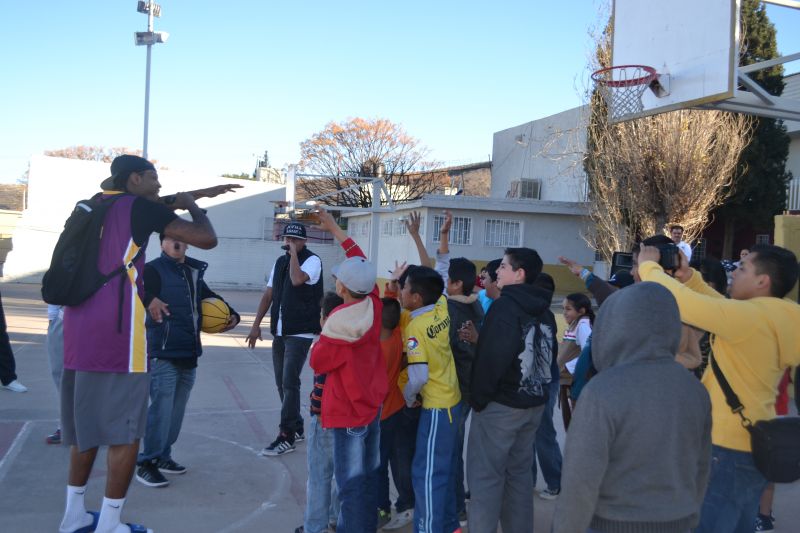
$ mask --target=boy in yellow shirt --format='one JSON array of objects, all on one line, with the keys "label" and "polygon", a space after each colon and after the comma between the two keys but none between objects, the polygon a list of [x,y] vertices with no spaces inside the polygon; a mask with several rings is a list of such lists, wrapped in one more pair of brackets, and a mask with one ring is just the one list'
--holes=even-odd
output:
[{"label": "boy in yellow shirt", "polygon": [[[799,269],[795,254],[781,247],[769,245],[756,245],[734,273],[730,293],[731,299],[726,299],[703,281],[699,273],[688,267],[685,255],[673,280],[658,264],[660,253],[656,247],[643,246],[639,254],[639,275],[642,280],[657,282],[670,290],[678,302],[682,321],[712,334],[713,359],[744,406],[743,414],[753,422],[773,418],[778,383],[786,368],[800,364],[800,306],[784,298],[797,282]],[[713,372],[709,369],[704,374],[702,380],[710,395],[712,406],[712,470],[701,513],[700,524],[694,533],[724,531],[753,531],[760,496],[767,482],[754,465],[748,431],[743,427],[739,416],[731,411]]]},{"label": "boy in yellow shirt", "polygon": [[412,480],[415,496],[414,531],[428,533],[452,533],[459,529],[454,492],[455,472],[453,466],[453,449],[457,438],[460,394],[449,338],[450,322],[442,277],[433,269],[423,266],[412,266],[407,270],[400,293],[401,303],[410,314],[410,320],[403,330],[404,344],[408,362],[408,382],[404,385],[403,393],[408,407],[422,405],[412,469]]}]

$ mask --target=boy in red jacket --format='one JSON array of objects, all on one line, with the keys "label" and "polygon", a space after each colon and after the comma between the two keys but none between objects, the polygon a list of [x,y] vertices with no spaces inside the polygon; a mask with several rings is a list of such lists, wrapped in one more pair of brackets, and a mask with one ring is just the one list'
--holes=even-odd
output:
[{"label": "boy in red jacket", "polygon": [[377,475],[379,467],[379,431],[380,409],[388,389],[385,364],[381,350],[380,339],[382,304],[375,281],[377,276],[375,266],[366,261],[364,254],[355,242],[346,235],[329,213],[321,209],[319,228],[331,233],[341,244],[347,256],[345,261],[332,269],[336,282],[336,292],[346,302],[332,311],[323,328],[319,340],[312,349],[310,365],[316,373],[327,373],[325,392],[322,401],[321,421],[323,428],[334,430],[334,469],[341,508],[337,529],[339,533],[375,531],[377,523]]}]

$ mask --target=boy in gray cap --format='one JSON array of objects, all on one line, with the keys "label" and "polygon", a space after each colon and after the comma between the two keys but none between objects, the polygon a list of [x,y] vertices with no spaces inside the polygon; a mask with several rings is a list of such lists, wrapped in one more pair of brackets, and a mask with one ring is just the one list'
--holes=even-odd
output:
[{"label": "boy in gray cap", "polygon": [[344,299],[344,304],[333,310],[324,325],[319,340],[312,349],[310,364],[316,373],[326,373],[325,393],[322,399],[321,421],[323,428],[334,430],[334,469],[341,509],[337,526],[338,533],[375,531],[377,524],[377,485],[379,462],[380,409],[388,390],[386,368],[380,344],[380,335],[382,320],[382,304],[376,284],[377,271],[374,265],[366,260],[364,254],[355,242],[346,235],[327,212],[320,210],[320,228],[330,232],[340,242],[348,258],[332,270],[336,280],[336,293]]}]

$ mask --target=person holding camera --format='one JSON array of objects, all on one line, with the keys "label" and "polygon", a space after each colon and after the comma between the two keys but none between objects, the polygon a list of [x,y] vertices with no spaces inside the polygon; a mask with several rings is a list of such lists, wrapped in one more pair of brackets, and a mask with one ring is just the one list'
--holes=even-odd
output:
[{"label": "person holding camera", "polygon": [[759,499],[768,481],[755,466],[750,435],[739,415],[729,408],[717,374],[723,376],[742,404],[744,410],[739,412],[753,423],[774,418],[777,385],[785,369],[800,364],[800,306],[784,298],[797,282],[799,269],[795,254],[787,249],[771,245],[758,245],[753,247],[734,273],[729,300],[707,285],[698,272],[690,268],[684,255],[672,278],[659,263],[663,253],[657,247],[643,246],[639,254],[639,275],[643,280],[656,282],[667,288],[677,300],[682,321],[712,334],[711,371],[705,371],[702,382],[710,394],[712,406],[712,470],[696,533],[716,531],[753,531]]},{"label": "person holding camera", "polygon": [[300,413],[300,375],[313,339],[321,330],[319,322],[323,292],[321,259],[306,247],[306,229],[301,223],[292,222],[284,227],[282,234],[286,253],[276,261],[268,278],[267,287],[262,296],[253,325],[246,339],[249,347],[254,348],[257,340],[263,340],[260,325],[267,312],[271,307],[270,330],[273,337],[272,354],[276,384],[282,404],[280,420],[279,433],[275,440],[262,450],[261,454],[267,456],[277,456],[294,451],[296,441],[304,440],[303,418]]}]

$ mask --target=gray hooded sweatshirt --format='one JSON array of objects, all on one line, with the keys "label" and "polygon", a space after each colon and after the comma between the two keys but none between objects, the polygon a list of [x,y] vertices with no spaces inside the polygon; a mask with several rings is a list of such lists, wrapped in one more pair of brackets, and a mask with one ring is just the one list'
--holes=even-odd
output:
[{"label": "gray hooded sweatshirt", "polygon": [[681,325],[677,303],[669,291],[654,283],[643,282],[618,291],[605,301],[594,324],[592,347],[594,363],[599,373],[587,384],[576,407],[566,440],[561,493],[557,503],[553,531],[557,533],[584,533],[588,527],[607,533],[683,533],[696,526],[708,479],[711,450],[711,424],[710,401],[706,390],[695,377],[674,360],[681,336]]}]

